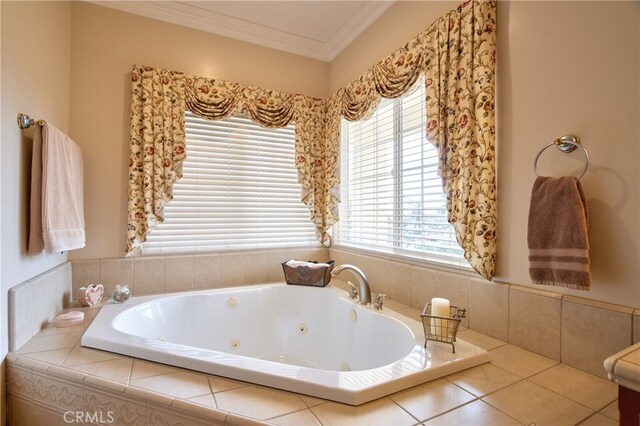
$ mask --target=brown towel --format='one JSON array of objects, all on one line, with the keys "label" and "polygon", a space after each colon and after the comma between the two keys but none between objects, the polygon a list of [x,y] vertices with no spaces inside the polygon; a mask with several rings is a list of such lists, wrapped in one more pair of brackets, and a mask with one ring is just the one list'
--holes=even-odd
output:
[{"label": "brown towel", "polygon": [[32,152],[31,181],[30,208],[30,221],[29,230],[28,253],[33,254],[40,254],[44,249],[44,245],[42,225],[42,128],[39,124],[34,127],[34,134]]},{"label": "brown towel", "polygon": [[529,272],[533,283],[538,284],[562,286],[575,289],[590,290],[591,276],[589,267],[588,210],[581,184],[575,177],[538,177],[534,183],[532,191],[528,222]]}]

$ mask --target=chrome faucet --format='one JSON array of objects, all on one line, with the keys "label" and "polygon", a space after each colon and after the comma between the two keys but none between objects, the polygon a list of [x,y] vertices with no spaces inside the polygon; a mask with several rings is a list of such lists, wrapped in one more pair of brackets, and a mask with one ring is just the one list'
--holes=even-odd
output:
[{"label": "chrome faucet", "polygon": [[337,267],[332,270],[331,275],[332,277],[336,277],[338,274],[344,270],[348,270],[352,272],[356,279],[358,283],[358,303],[363,304],[367,304],[371,303],[371,296],[370,287],[367,279],[365,275],[362,270],[355,266],[349,264],[345,264]]}]

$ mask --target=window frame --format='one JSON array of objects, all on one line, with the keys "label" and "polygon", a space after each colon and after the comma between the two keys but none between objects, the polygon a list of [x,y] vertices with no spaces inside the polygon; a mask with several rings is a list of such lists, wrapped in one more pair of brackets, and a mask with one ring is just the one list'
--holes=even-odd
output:
[{"label": "window frame", "polygon": [[[405,142],[403,111],[404,107],[402,99],[416,90],[420,90],[417,84],[424,84],[422,77],[417,80],[415,87],[398,98],[387,100],[383,99],[378,106],[375,115],[381,108],[386,107],[384,101],[392,103],[393,115],[391,121],[393,125],[392,145],[393,149],[393,169],[391,173],[394,191],[393,196],[393,240],[388,250],[384,246],[373,244],[369,245],[346,241],[340,239],[340,222],[335,225],[333,231],[332,247],[337,249],[395,260],[399,259],[414,264],[423,264],[431,267],[436,266],[440,269],[451,269],[456,271],[473,272],[472,268],[464,256],[463,248],[458,248],[461,252],[459,256],[441,254],[425,251],[412,250],[403,247],[401,240],[403,236],[403,220],[407,215],[402,205],[404,196],[404,173],[403,146]],[[341,125],[341,162],[342,166],[341,177],[341,199],[346,200],[349,196],[349,184],[345,181],[344,176],[349,174],[349,159],[345,157],[344,149],[349,150],[348,134],[350,122],[343,118]],[[423,116],[421,120],[423,128],[419,130],[422,144],[430,144],[426,139],[426,120]],[[424,150],[421,150],[422,165],[420,175],[424,177],[424,168],[431,167],[424,164]],[[452,228],[450,233],[458,245],[455,232]],[[444,219],[448,225],[448,215],[445,208]],[[424,206],[424,189],[420,196]],[[341,208],[341,220],[344,219],[343,214],[345,208]],[[446,201],[446,194],[442,193]],[[376,186],[380,183],[376,180]]]}]

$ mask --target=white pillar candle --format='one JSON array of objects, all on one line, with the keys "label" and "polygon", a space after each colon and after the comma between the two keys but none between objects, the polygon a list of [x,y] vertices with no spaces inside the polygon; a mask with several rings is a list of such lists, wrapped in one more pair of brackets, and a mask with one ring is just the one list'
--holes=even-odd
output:
[{"label": "white pillar candle", "polygon": [[[450,304],[449,300],[442,298],[433,298],[431,301],[431,316],[444,317],[448,318],[450,314]],[[431,334],[441,337],[449,337],[449,329],[448,331],[449,324],[449,320],[444,320],[432,318],[431,330]]]}]

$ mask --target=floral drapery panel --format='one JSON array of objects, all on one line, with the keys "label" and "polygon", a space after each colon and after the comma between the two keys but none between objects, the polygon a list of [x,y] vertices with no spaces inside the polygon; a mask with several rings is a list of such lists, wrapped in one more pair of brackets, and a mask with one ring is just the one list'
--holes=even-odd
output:
[{"label": "floral drapery panel", "polygon": [[426,102],[428,139],[439,149],[439,170],[447,200],[448,218],[454,229],[458,240],[470,265],[481,275],[490,280],[495,273],[497,213],[496,209],[495,130],[495,80],[496,24],[495,3],[469,2],[450,13],[447,18],[437,21],[424,38],[424,48],[429,61],[425,68]]},{"label": "floral drapery panel", "polygon": [[438,149],[440,174],[447,199],[448,217],[468,261],[479,274],[488,279],[494,276],[496,249],[495,132],[495,47],[496,1],[468,1],[439,19],[423,32],[328,99],[311,98],[303,95],[265,90],[258,87],[142,67],[134,67],[132,110],[128,253],[141,244],[155,224],[162,221],[163,207],[171,197],[171,186],[179,176],[184,153],[184,108],[205,118],[220,119],[242,112],[264,127],[282,127],[294,120],[296,124],[296,164],[302,189],[302,200],[308,205],[320,242],[328,242],[327,230],[338,221],[340,123],[342,118],[353,121],[365,118],[374,111],[381,97],[394,98],[402,95],[415,83],[421,73],[425,74],[428,138]]},{"label": "floral drapery panel", "polygon": [[[495,111],[495,89],[496,1],[468,1],[437,20],[426,30],[335,94],[328,103],[327,118],[343,116],[346,120],[355,121],[365,118],[374,111],[381,98],[396,98],[405,93],[415,82],[422,72],[425,76],[427,123],[427,139],[439,149],[439,170],[447,200],[448,219],[469,263],[482,276],[489,279],[494,277],[496,254]],[[328,138],[339,139],[339,126]],[[332,182],[326,185],[331,190]]]},{"label": "floral drapery panel", "polygon": [[130,253],[144,241],[151,230],[164,220],[164,208],[167,202],[171,200],[173,184],[182,176],[182,163],[185,157],[185,144],[184,121],[185,100],[184,93],[185,82],[183,73],[155,69],[148,67],[134,67],[132,74],[132,90],[128,202],[128,221],[126,253]]},{"label": "floral drapery panel", "polygon": [[184,112],[186,108],[203,118],[219,120],[241,113],[246,114],[263,127],[275,128],[287,126],[293,119],[296,123],[296,165],[302,190],[301,200],[310,208],[311,221],[315,224],[318,240],[325,244],[328,240],[327,230],[333,223],[327,223],[325,211],[337,211],[337,200],[334,207],[327,209],[326,204],[332,200],[324,194],[328,192],[325,186],[325,139],[323,135],[325,102],[320,99],[263,89],[253,86],[199,77],[188,76],[182,73],[135,65],[132,72],[132,101],[131,110],[128,224],[126,253],[130,254],[145,241],[147,236],[155,226],[164,220],[164,206],[172,197],[171,189],[175,181],[181,177],[182,163],[185,157]]}]

